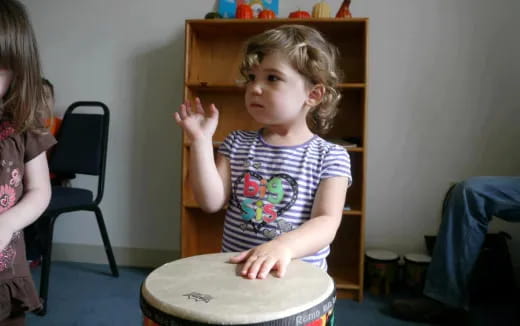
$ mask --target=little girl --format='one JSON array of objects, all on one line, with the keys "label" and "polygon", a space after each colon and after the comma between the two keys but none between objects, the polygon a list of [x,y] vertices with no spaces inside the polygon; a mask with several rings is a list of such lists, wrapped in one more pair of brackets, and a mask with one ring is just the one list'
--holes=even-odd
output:
[{"label": "little girl", "polygon": [[207,114],[197,97],[193,110],[189,102],[183,103],[175,114],[176,121],[184,130],[191,141],[189,178],[195,198],[204,211],[213,212],[220,210],[228,203],[224,224],[223,251],[241,252],[231,259],[231,263],[244,263],[240,273],[247,277],[264,279],[271,270],[277,270],[277,276],[282,278],[291,259],[299,258],[327,269],[326,257],[341,221],[347,187],[351,184],[350,161],[347,152],[341,147],[326,141],[315,134],[325,132],[330,128],[340,96],[335,88],[340,79],[336,63],[337,50],[313,28],[297,25],[285,25],[265,32],[248,40],[240,70],[245,80],[245,106],[250,116],[264,127],[257,131],[236,131],[231,133],[220,147],[215,161],[213,156],[212,139],[218,123],[218,110],[212,103]]},{"label": "little girl", "polygon": [[44,127],[48,107],[45,103],[41,80],[39,59],[33,30],[24,7],[16,0],[1,0],[0,5],[0,180],[0,325],[24,325],[26,311],[38,309],[41,305],[26,261],[23,228],[37,219],[47,206],[50,198],[50,183],[45,151],[54,144],[55,140]]}]

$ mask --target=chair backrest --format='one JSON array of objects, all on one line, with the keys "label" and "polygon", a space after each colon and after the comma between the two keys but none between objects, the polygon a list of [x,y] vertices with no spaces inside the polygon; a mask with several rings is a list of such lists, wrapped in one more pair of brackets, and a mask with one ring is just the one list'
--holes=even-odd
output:
[{"label": "chair backrest", "polygon": [[[61,174],[83,174],[99,176],[98,181],[98,191],[96,201],[99,202],[103,193],[107,150],[109,125],[109,112],[108,108],[104,103],[92,101],[80,101],[72,104],[67,108],[59,131],[56,138],[58,142],[54,148],[50,157],[49,164],[51,172]],[[96,109],[94,113],[73,113],[79,107],[102,108],[102,114],[98,113],[99,109]]]}]

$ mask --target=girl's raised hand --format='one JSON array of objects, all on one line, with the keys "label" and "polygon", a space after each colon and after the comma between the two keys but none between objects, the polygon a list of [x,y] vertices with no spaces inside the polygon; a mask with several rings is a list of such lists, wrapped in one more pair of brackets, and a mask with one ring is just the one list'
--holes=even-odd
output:
[{"label": "girl's raised hand", "polygon": [[241,269],[241,275],[250,279],[265,279],[271,270],[277,270],[276,276],[282,278],[285,274],[288,266],[292,258],[292,254],[290,250],[275,240],[273,240],[243,252],[229,259],[231,263],[244,263]]},{"label": "girl's raised hand", "polygon": [[201,139],[207,138],[211,139],[215,131],[218,124],[218,117],[219,113],[214,104],[210,104],[207,115],[198,96],[195,100],[195,108],[192,108],[190,102],[188,101],[181,105],[178,112],[175,112],[174,116],[177,123],[180,126],[186,131],[188,136],[193,142]]}]

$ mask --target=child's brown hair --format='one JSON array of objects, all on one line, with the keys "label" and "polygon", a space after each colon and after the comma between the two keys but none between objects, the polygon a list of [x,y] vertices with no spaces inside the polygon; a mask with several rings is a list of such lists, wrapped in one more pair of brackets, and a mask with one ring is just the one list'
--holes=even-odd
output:
[{"label": "child's brown hair", "polygon": [[248,73],[253,66],[259,64],[266,55],[277,52],[285,56],[297,71],[302,75],[313,85],[321,84],[326,88],[322,101],[310,110],[307,116],[307,122],[311,130],[316,133],[324,134],[332,127],[332,123],[337,111],[337,105],[341,96],[336,87],[341,79],[341,73],[337,64],[338,50],[330,43],[315,29],[304,25],[283,25],[276,28],[268,30],[249,39],[245,45],[245,55],[240,67],[240,71],[243,77],[247,79]]},{"label": "child's brown hair", "polygon": [[26,130],[44,130],[46,118],[50,116],[49,108],[45,104],[42,83],[39,56],[35,35],[27,13],[23,4],[16,0],[0,0],[0,67],[12,71],[13,77],[10,85],[0,104],[1,119],[10,121],[17,132],[22,132]]}]

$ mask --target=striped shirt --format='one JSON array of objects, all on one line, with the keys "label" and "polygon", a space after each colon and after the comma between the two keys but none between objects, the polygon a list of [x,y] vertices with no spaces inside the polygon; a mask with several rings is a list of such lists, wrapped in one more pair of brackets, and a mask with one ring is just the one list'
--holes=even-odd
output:
[{"label": "striped shirt", "polygon": [[[310,218],[313,203],[320,181],[327,178],[340,176],[347,177],[349,185],[351,183],[350,160],[347,152],[342,147],[328,142],[316,135],[306,142],[297,146],[273,146],[264,141],[260,131],[236,131],[231,133],[219,148],[219,152],[229,159],[231,172],[231,195],[225,218],[222,251],[227,252],[238,252],[250,249],[273,239],[300,226]],[[330,252],[330,247],[326,246],[312,255],[301,259],[327,270],[326,258]]]}]

